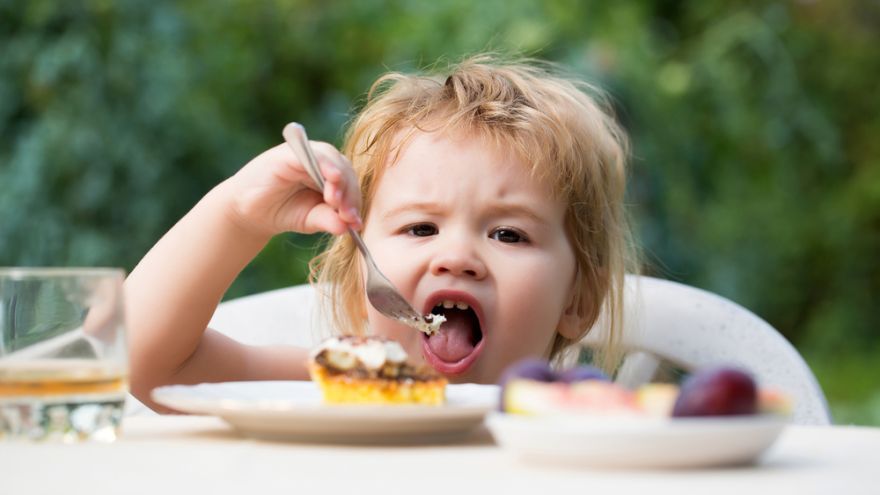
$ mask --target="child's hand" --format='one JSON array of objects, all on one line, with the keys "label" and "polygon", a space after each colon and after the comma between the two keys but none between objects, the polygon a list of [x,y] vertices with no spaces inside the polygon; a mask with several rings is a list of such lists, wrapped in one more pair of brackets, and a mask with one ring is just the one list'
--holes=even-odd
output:
[{"label": "child's hand", "polygon": [[325,181],[323,196],[293,152],[286,143],[278,145],[257,156],[226,182],[226,186],[231,193],[231,215],[234,221],[247,231],[270,236],[287,231],[309,233],[324,231],[336,234],[345,233],[348,227],[359,229],[362,223],[358,212],[361,198],[356,177],[349,161],[330,144],[312,141],[311,145]]}]

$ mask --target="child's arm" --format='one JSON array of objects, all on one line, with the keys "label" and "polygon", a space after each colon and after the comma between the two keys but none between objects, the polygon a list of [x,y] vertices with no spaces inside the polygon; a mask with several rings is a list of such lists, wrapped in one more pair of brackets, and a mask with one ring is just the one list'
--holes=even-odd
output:
[{"label": "child's arm", "polygon": [[257,255],[273,235],[284,231],[345,233],[348,226],[361,227],[357,211],[360,199],[355,176],[347,160],[329,145],[313,143],[326,183],[323,196],[314,189],[314,185],[287,145],[279,145],[258,156],[236,174],[213,189],[154,246],[134,269],[125,282],[127,321],[129,325],[132,392],[148,405],[155,406],[149,399],[150,389],[163,384],[237,380],[306,378],[304,349],[246,346],[206,328],[222,296],[242,269]]}]

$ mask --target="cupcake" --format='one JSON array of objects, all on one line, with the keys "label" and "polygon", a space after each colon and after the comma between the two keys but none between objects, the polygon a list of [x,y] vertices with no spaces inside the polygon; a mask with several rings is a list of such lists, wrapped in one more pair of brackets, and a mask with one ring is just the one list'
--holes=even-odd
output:
[{"label": "cupcake", "polygon": [[406,404],[439,405],[444,403],[447,380],[427,366],[417,367],[407,363],[407,354],[398,342],[377,337],[344,336],[331,338],[325,341],[311,352],[308,367],[312,379],[322,391],[325,403],[332,404]]}]

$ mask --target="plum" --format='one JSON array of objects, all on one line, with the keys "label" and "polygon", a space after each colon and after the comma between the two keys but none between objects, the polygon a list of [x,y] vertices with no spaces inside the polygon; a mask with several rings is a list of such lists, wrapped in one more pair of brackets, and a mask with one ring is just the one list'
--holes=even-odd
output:
[{"label": "plum", "polygon": [[505,369],[498,384],[504,386],[510,379],[525,379],[542,382],[551,382],[555,381],[557,377],[555,372],[551,368],[548,362],[545,360],[534,358],[526,358],[512,364]]},{"label": "plum", "polygon": [[564,383],[573,383],[581,381],[592,380],[610,381],[607,375],[599,369],[595,367],[586,365],[582,365],[564,371],[559,374],[557,380]]},{"label": "plum", "polygon": [[744,415],[757,413],[757,387],[751,375],[743,370],[727,366],[720,366],[697,371],[682,383],[679,395],[673,407],[672,417],[711,416]]}]

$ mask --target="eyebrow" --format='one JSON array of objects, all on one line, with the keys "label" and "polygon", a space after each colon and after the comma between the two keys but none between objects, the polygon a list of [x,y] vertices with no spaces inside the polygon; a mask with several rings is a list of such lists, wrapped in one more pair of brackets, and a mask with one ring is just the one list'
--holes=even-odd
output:
[{"label": "eyebrow", "polygon": [[[546,223],[549,219],[541,215],[533,209],[520,204],[499,202],[491,204],[488,208],[490,215],[498,215],[500,214],[527,218],[532,221],[539,223]],[[428,212],[428,213],[442,210],[442,206],[438,203],[434,202],[411,202],[390,209],[381,216],[382,220],[387,219],[399,214],[414,211]]]}]

